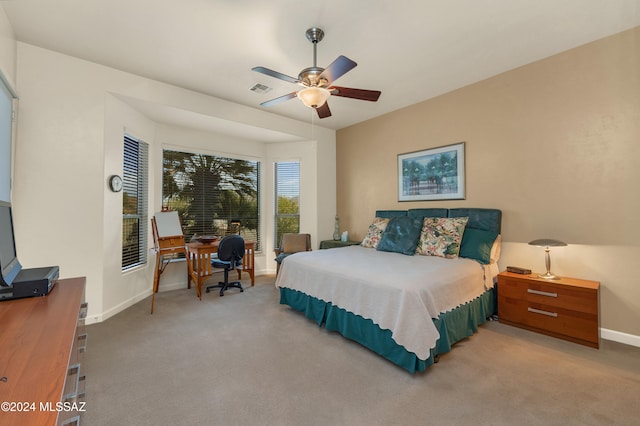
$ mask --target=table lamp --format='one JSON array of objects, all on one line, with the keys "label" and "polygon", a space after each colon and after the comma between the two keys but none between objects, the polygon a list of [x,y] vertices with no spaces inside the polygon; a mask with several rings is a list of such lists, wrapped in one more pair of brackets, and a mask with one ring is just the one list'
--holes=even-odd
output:
[{"label": "table lamp", "polygon": [[567,246],[567,243],[558,240],[550,239],[538,239],[527,243],[534,246],[545,247],[545,254],[546,274],[539,274],[538,276],[545,279],[559,279],[561,278],[551,273],[550,268],[551,261],[550,260],[550,247]]}]

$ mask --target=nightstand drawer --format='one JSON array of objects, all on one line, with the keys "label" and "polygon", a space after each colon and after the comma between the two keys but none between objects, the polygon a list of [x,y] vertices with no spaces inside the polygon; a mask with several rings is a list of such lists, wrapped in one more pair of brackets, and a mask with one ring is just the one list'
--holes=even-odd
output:
[{"label": "nightstand drawer", "polygon": [[512,279],[503,279],[500,285],[500,294],[509,297],[549,306],[567,309],[592,314],[597,314],[598,310],[597,291],[558,284],[533,281],[520,281]]},{"label": "nightstand drawer", "polygon": [[538,330],[543,330],[590,342],[598,343],[598,317],[596,313],[591,314],[523,300],[500,296],[499,302],[499,319],[503,322],[520,324]]}]

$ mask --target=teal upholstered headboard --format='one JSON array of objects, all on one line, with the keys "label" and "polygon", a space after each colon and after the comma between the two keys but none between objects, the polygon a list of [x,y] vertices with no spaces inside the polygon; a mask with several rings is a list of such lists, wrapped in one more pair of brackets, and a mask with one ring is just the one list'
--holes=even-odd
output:
[{"label": "teal upholstered headboard", "polygon": [[407,215],[413,217],[421,218],[428,217],[448,217],[448,209],[444,208],[421,208],[417,209],[411,209],[407,211]]},{"label": "teal upholstered headboard", "polygon": [[496,209],[478,208],[455,208],[451,209],[441,208],[418,208],[420,209],[398,210],[380,210],[376,211],[376,217],[390,218],[397,216],[428,217],[470,217],[466,227],[495,232],[501,234],[501,222],[502,214],[501,210]]},{"label": "teal upholstered headboard", "polygon": [[495,232],[499,234],[501,233],[501,220],[502,214],[501,210],[496,209],[474,208],[455,208],[453,209],[449,209],[449,217],[469,217],[467,227]]}]

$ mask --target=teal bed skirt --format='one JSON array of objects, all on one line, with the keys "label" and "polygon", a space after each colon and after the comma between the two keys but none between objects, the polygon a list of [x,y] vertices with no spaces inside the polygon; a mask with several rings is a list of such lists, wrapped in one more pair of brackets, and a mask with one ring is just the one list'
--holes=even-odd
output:
[{"label": "teal bed skirt", "polygon": [[336,331],[345,337],[362,345],[413,374],[417,371],[423,371],[434,363],[434,356],[450,351],[453,344],[475,333],[479,325],[484,323],[495,311],[496,305],[496,297],[494,289],[490,289],[477,298],[446,313],[442,313],[438,319],[432,319],[440,335],[440,337],[427,360],[418,359],[415,353],[407,351],[403,346],[399,345],[394,341],[390,330],[382,329],[370,320],[301,292],[286,288],[280,288],[280,303],[287,305],[296,310],[302,312],[320,326],[324,325],[327,330]]}]

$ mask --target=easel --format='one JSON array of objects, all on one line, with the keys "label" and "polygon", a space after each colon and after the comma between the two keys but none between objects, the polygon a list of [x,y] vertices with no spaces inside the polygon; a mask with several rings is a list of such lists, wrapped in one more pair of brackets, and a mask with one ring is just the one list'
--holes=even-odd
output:
[{"label": "easel", "polygon": [[154,243],[154,248],[156,256],[154,274],[153,291],[151,309],[151,315],[154,310],[155,295],[158,291],[159,286],[160,276],[170,261],[180,253],[187,255],[185,245],[185,241],[177,211],[163,211],[156,213],[151,220]]}]

